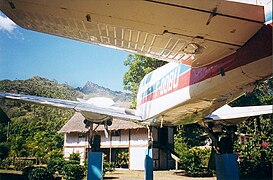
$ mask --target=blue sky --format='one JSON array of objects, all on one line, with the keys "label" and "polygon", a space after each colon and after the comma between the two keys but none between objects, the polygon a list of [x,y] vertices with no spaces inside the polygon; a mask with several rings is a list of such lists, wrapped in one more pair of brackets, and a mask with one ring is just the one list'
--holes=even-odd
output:
[{"label": "blue sky", "polygon": [[13,80],[18,79],[27,79],[36,75],[53,80],[54,79],[61,83],[67,83],[73,87],[82,86],[88,81],[91,81],[95,83],[114,90],[123,90],[122,83],[123,74],[129,69],[123,65],[123,61],[127,58],[128,54],[127,52],[112,49],[86,43],[76,41],[54,36],[23,29],[15,24],[0,11],[0,80],[7,79]]}]

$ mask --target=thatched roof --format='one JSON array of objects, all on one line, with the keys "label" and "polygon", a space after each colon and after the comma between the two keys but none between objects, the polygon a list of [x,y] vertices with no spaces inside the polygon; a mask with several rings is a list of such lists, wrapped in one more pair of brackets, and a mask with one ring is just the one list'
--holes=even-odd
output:
[{"label": "thatched roof", "polygon": [[[90,129],[86,128],[85,129],[85,125],[83,122],[85,118],[84,117],[81,113],[76,112],[68,122],[63,126],[59,132],[63,133],[80,132],[86,132]],[[107,128],[110,130],[114,130],[127,129],[133,129],[144,128],[146,127],[137,124],[133,122],[116,119],[113,119],[113,124]],[[101,125],[95,130],[99,131],[103,131],[104,129],[103,125]],[[98,125],[94,124],[94,128]]]}]

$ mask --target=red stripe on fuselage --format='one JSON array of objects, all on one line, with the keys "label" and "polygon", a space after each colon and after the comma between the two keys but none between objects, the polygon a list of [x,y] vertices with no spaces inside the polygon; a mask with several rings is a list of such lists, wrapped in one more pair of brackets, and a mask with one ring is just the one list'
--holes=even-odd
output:
[{"label": "red stripe on fuselage", "polygon": [[230,55],[213,63],[206,66],[201,67],[193,68],[183,74],[180,75],[179,78],[178,86],[165,93],[160,93],[160,89],[158,89],[152,93],[143,98],[139,104],[140,105],[153,100],[169,94],[186,87],[190,86],[221,74],[220,70],[222,69],[226,72],[235,69],[239,67],[261,59],[272,55],[272,23],[267,25],[266,25],[247,42],[243,47],[233,54]]}]

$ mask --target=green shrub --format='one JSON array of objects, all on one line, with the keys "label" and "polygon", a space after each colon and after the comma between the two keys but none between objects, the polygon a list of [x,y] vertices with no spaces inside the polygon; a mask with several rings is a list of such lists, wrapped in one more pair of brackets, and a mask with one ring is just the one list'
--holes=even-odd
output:
[{"label": "green shrub", "polygon": [[110,162],[104,161],[103,164],[103,176],[104,176],[106,172],[113,172],[115,169],[116,164],[114,162]]},{"label": "green shrub", "polygon": [[64,165],[63,169],[63,173],[61,174],[63,174],[65,179],[68,180],[82,180],[84,177],[84,170],[83,166],[82,166],[78,164],[68,164]]},{"label": "green shrub", "polygon": [[196,177],[203,176],[210,176],[212,175],[212,171],[208,169],[207,170],[210,154],[210,150],[208,149],[201,149],[197,147],[192,147],[194,148],[189,149],[188,153],[183,160],[184,168],[188,176],[192,176]]},{"label": "green shrub", "polygon": [[65,164],[65,160],[62,158],[57,158],[53,159],[50,159],[48,162],[47,167],[49,171],[53,174],[58,173],[56,174],[60,174],[62,173],[62,169]]},{"label": "green shrub", "polygon": [[4,169],[8,169],[8,168],[12,163],[12,159],[11,158],[7,158],[0,161],[0,168]]},{"label": "green shrub", "polygon": [[272,155],[272,147],[270,147],[270,145],[266,148],[262,148],[258,143],[258,137],[256,138],[250,139],[245,145],[237,146],[236,149],[238,153],[239,151],[239,165],[238,165],[240,177],[248,179],[248,178],[261,179],[268,179],[272,178],[272,159],[271,161]]},{"label": "green shrub", "polygon": [[10,149],[10,144],[7,142],[1,142],[0,145],[0,160],[2,160],[8,157],[8,156]]},{"label": "green shrub", "polygon": [[34,168],[35,170],[35,167],[33,166],[28,166],[24,168],[23,167],[22,174],[25,178],[26,179],[28,179],[28,177],[30,173]]},{"label": "green shrub", "polygon": [[39,167],[40,168],[35,168],[31,170],[28,176],[29,180],[52,180],[54,179],[52,174],[51,174],[47,168],[43,168]]},{"label": "green shrub", "polygon": [[45,159],[51,160],[52,159],[64,158],[63,157],[63,152],[62,151],[58,149],[59,150],[56,149],[51,151],[45,155]]},{"label": "green shrub", "polygon": [[76,160],[69,160],[65,161],[65,164],[80,164],[80,162]]},{"label": "green shrub", "polygon": [[74,160],[80,162],[80,153],[78,152],[76,153],[74,153],[70,154],[69,159],[70,160]]},{"label": "green shrub", "polygon": [[129,154],[128,149],[121,149],[123,150],[119,150],[119,152],[117,154],[117,159],[116,166],[118,167],[127,168],[129,163]]},{"label": "green shrub", "polygon": [[21,171],[21,169],[22,171],[24,167],[25,169],[25,167],[33,165],[33,161],[28,160],[16,159],[15,158],[14,164],[15,170]]}]

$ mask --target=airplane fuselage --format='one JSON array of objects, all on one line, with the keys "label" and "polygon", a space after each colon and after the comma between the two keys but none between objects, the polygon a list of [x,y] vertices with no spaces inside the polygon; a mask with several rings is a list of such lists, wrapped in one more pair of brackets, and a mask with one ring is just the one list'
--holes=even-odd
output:
[{"label": "airplane fuselage", "polygon": [[183,124],[192,123],[201,120],[206,116],[216,109],[228,103],[237,98],[247,91],[251,91],[254,87],[257,81],[264,80],[272,75],[272,23],[266,25],[251,39],[241,48],[236,52],[221,59],[217,60],[213,63],[201,67],[191,68],[183,64],[174,63],[170,63],[150,73],[144,77],[141,83],[137,97],[137,109],[144,118],[155,124],[163,123],[164,124]]}]

